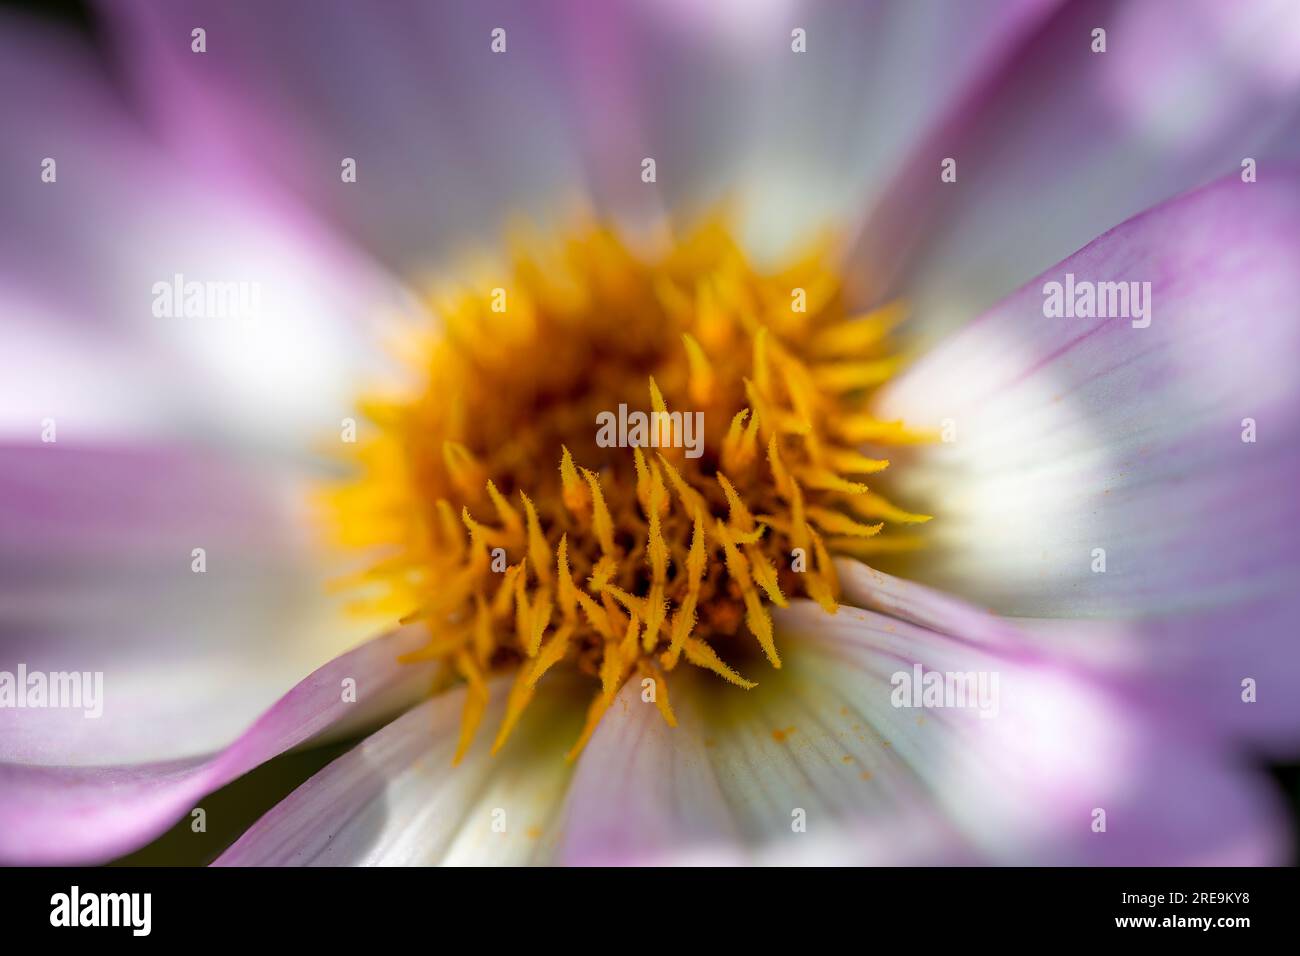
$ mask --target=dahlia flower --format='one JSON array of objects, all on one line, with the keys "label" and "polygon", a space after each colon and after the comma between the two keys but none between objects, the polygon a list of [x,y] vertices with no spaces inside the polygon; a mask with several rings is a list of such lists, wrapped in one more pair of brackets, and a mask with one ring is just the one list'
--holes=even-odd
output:
[{"label": "dahlia flower", "polygon": [[1295,758],[1300,740],[1300,656],[1295,647],[1300,336],[1300,8],[1288,2],[792,2],[248,3],[102,2],[89,36],[10,12],[0,26],[3,465],[4,624],[0,647],[0,861],[24,864],[107,862],[202,814],[206,796],[288,750],[357,741],[258,819],[215,862],[229,865],[489,863],[1271,863],[1289,857],[1289,812],[1261,764]]}]

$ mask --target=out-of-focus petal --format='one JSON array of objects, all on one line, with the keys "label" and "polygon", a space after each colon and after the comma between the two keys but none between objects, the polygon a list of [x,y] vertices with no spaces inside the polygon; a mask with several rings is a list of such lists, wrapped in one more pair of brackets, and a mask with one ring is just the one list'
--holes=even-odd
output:
[{"label": "out-of-focus petal", "polygon": [[[592,190],[603,205],[642,221],[649,206],[685,219],[726,199],[735,201],[748,249],[762,256],[779,254],[821,232],[829,224],[844,224],[845,211],[861,209],[911,146],[956,104],[973,94],[1060,0],[980,0],[954,6],[928,0],[901,4],[884,2],[841,3],[776,0],[700,3],[624,0],[598,5],[571,3],[556,23],[570,54],[572,86]],[[636,174],[644,156],[657,160],[657,184],[649,189]]]},{"label": "out-of-focus petal", "polygon": [[[638,688],[624,691],[579,760],[556,858],[579,863],[759,862],[858,863],[1189,863],[1277,861],[1287,847],[1284,819],[1267,784],[1223,756],[1216,737],[1115,693],[1075,664],[1041,653],[1012,626],[950,597],[844,562],[846,596],[898,616],[845,606],[832,618],[807,601],[778,614],[784,668],[754,672],[760,686],[743,694],[675,672],[673,703],[680,726],[668,730],[654,705],[643,703]],[[997,677],[988,707],[912,709],[893,705],[894,675],[914,668]],[[1106,810],[1106,831],[1093,831],[1097,809]]]},{"label": "out-of-focus petal", "polygon": [[[0,38],[0,84],[12,92],[0,102],[0,169],[5,213],[0,222],[0,307],[6,318],[6,348],[0,352],[0,425],[5,435],[33,441],[48,417],[68,436],[158,438],[261,447],[290,456],[338,430],[365,373],[386,367],[377,339],[385,320],[411,307],[401,286],[283,196],[253,191],[221,167],[198,170],[154,141],[125,104],[113,96],[89,49],[18,18],[8,17]],[[44,181],[42,163],[52,159],[54,181]],[[170,293],[180,281],[180,300]]]},{"label": "out-of-focus petal", "polygon": [[[515,212],[547,219],[564,197],[589,192],[601,208],[631,222],[694,213],[731,193],[749,209],[756,248],[775,248],[862,203],[919,137],[985,81],[1060,0],[980,0],[954,8],[941,2],[848,4],[784,2],[693,5],[614,0],[609,3],[481,3],[459,6],[389,5],[383,18],[359,18],[348,6],[279,4],[271,16],[216,3],[104,4],[140,92],[166,136],[205,158],[262,177],[268,172],[403,269],[425,264],[468,236],[482,237]],[[339,164],[345,155],[358,159],[358,183],[339,188]],[[197,24],[208,30],[208,53],[191,54],[189,32]],[[506,52],[491,53],[491,30],[506,30]],[[657,162],[654,185],[641,181],[643,159]],[[791,50],[794,29],[807,32],[807,53]],[[361,61],[365,69],[340,71],[337,64]],[[169,81],[153,82],[160,68]]]},{"label": "out-of-focus petal", "polygon": [[[270,7],[187,0],[175,3],[104,3],[102,11],[134,90],[165,139],[204,166],[232,171],[252,181],[272,180],[330,218],[392,265],[404,271],[424,266],[465,239],[494,237],[507,213],[539,213],[581,184],[574,123],[564,107],[570,97],[561,72],[566,52],[555,33],[556,8],[524,2],[430,4],[415,0],[386,4],[381,12],[336,2],[283,2]],[[191,30],[206,29],[207,53],[191,53]],[[344,184],[341,175],[344,158],[356,160],[356,182]],[[504,29],[505,53],[494,53],[492,30]]]},{"label": "out-of-focus petal", "polygon": [[[672,704],[680,724],[670,729],[635,681],[624,688],[585,748],[571,777],[561,756],[579,725],[590,686],[565,678],[546,686],[498,757],[479,739],[461,766],[451,767],[464,696],[459,689],[416,708],[313,777],[260,821],[217,862],[228,865],[555,862],[572,864],[789,863],[1258,863],[1279,861],[1289,844],[1284,815],[1266,781],[1221,755],[1218,737],[1196,724],[1126,697],[1065,656],[1044,654],[1009,624],[923,587],[844,562],[848,596],[901,616],[846,606],[833,618],[804,600],[778,616],[785,668],[761,673],[759,688],[743,694],[702,673],[674,672]],[[917,709],[895,706],[895,675],[916,665],[928,671],[996,675],[998,682],[978,706]],[[494,684],[484,725],[499,721],[508,688]]]},{"label": "out-of-focus petal", "polygon": [[[1291,689],[1300,685],[1300,673],[1293,658],[1285,654],[1285,637],[1293,628],[1293,600],[1285,593],[1243,606],[1235,605],[1153,617],[1108,619],[1086,618],[1016,618],[1012,621],[989,616],[978,622],[958,599],[938,594],[918,583],[886,575],[854,561],[837,562],[846,601],[937,630],[959,629],[964,639],[1015,655],[1028,635],[1037,651],[1072,659],[1103,677],[1109,686],[1127,688],[1133,696],[1172,713],[1194,714],[1214,733],[1228,741],[1241,737],[1283,759],[1294,756],[1300,723],[1300,701]],[[1253,680],[1255,694],[1245,695],[1245,678]]]},{"label": "out-of-focus petal", "polygon": [[[1300,175],[1248,185],[1232,178],[1172,201],[1119,227],[1047,272],[934,350],[879,396],[877,414],[937,428],[948,420],[955,441],[937,444],[898,468],[898,485],[933,509],[932,550],[917,564],[916,573],[1014,615],[1103,616],[1194,608],[1291,590],[1300,554],[1293,528],[1298,513],[1293,488],[1300,466],[1300,412],[1293,371],[1300,359]],[[1068,273],[1076,282],[1150,282],[1150,327],[1138,328],[1128,319],[1045,317],[1045,283],[1065,281]],[[1257,423],[1257,441],[1247,443],[1248,419]],[[1105,549],[1105,572],[1099,569],[1097,548]]]},{"label": "out-of-focus petal", "polygon": [[[1141,696],[1125,697],[1081,669],[1034,651],[1026,640],[1019,653],[991,653],[964,640],[960,628],[948,634],[846,608],[823,626],[786,619],[785,628],[812,635],[821,674],[884,740],[899,766],[927,792],[927,805],[952,823],[977,859],[1001,863],[1146,865],[1281,862],[1287,855],[1289,844],[1285,814],[1268,778],[1229,757],[1203,725],[1149,706]],[[929,671],[997,675],[995,705],[986,719],[978,708],[908,709],[891,706],[892,676],[918,664]],[[883,577],[867,571],[862,587],[890,590]],[[819,609],[804,604],[786,618],[819,618]],[[1093,830],[1098,809],[1106,811],[1106,831]],[[950,617],[952,603],[944,598],[945,607],[928,618]],[[968,608],[969,623],[978,630],[981,612]]]},{"label": "out-of-focus petal", "polygon": [[1021,618],[1015,623],[1041,641],[1105,671],[1115,685],[1131,687],[1133,693],[1173,711],[1196,714],[1219,734],[1237,744],[1245,743],[1250,751],[1280,762],[1294,761],[1300,749],[1300,661],[1292,645],[1295,623],[1294,598],[1287,593],[1268,598],[1197,611],[1132,619]]},{"label": "out-of-focus petal", "polygon": [[136,849],[165,831],[203,796],[283,752],[327,732],[355,732],[411,702],[431,685],[432,665],[400,664],[397,657],[421,645],[426,635],[408,630],[385,635],[327,663],[288,692],[240,737],[212,758],[145,765],[83,766],[37,766],[11,762],[0,763],[0,861],[10,865],[80,864],[104,861]]},{"label": "out-of-focus petal", "polygon": [[[1047,272],[930,353],[879,397],[878,414],[923,426],[951,426],[954,438],[897,464],[899,493],[938,516],[928,529],[932,545],[907,573],[1011,614],[1030,617],[1143,618],[1172,615],[1151,627],[1169,636],[1139,650],[1153,666],[1169,657],[1174,633],[1184,640],[1178,656],[1206,654],[1228,686],[1266,669],[1292,687],[1300,678],[1300,659],[1283,623],[1296,612],[1300,543],[1294,532],[1300,511],[1294,491],[1300,468],[1300,403],[1293,370],[1300,364],[1300,174],[1275,172],[1257,184],[1243,184],[1235,176],[1170,202],[1119,227]],[[1044,284],[1073,282],[1150,281],[1150,326],[1139,329],[1129,320],[1045,317]],[[1271,714],[1296,733],[1297,721],[1276,702],[1238,718],[1256,722]],[[1210,616],[1231,632],[1205,627],[1194,615]],[[1226,687],[1223,702],[1240,701],[1239,688]]]},{"label": "out-of-focus petal", "polygon": [[555,862],[570,865],[653,864],[657,862],[730,865],[744,862],[748,858],[708,753],[707,728],[693,726],[670,728],[655,705],[644,701],[639,681],[629,681],[604,717],[581,756],[566,807],[563,835]]},{"label": "out-of-focus petal", "polygon": [[103,672],[102,716],[87,720],[79,709],[0,709],[0,759],[50,765],[154,762],[209,753],[229,741],[295,681],[368,635],[368,626],[343,614],[340,600],[323,592],[326,563],[294,514],[305,507],[306,491],[280,470],[194,450],[171,447],[84,446],[64,441],[0,449],[0,669],[15,674],[19,665],[40,673]]},{"label": "out-of-focus petal", "polygon": [[[897,168],[941,121],[976,97],[1059,4],[1059,0],[981,0],[956,4],[939,1],[840,3],[817,1],[797,4],[770,28],[770,36],[750,55],[748,89],[740,115],[747,119],[724,190],[736,191],[747,215],[747,237],[758,252],[775,252],[833,223],[851,231],[857,212],[876,200]],[[792,30],[806,30],[806,53],[792,52]]]},{"label": "out-of-focus petal", "polygon": [[562,756],[581,726],[584,688],[564,679],[545,682],[497,756],[489,748],[504,711],[511,681],[503,679],[490,684],[491,698],[476,740],[461,763],[453,767],[465,692],[462,688],[438,696],[393,721],[311,778],[261,819],[217,860],[217,865],[508,865],[545,861],[555,841],[555,828],[571,769]]},{"label": "out-of-focus petal", "polygon": [[[1027,279],[1115,225],[1161,201],[1231,171],[1239,174],[1245,157],[1258,161],[1260,182],[1276,174],[1271,160],[1287,154],[1276,134],[1294,114],[1300,78],[1300,8],[1287,0],[1251,0],[1226,6],[1213,0],[1157,0],[1146,3],[1071,3],[1026,45],[984,97],[955,113],[913,153],[870,220],[858,264],[868,281],[899,262],[908,267],[907,291],[925,324],[916,331],[931,336],[973,317]],[[939,163],[948,156],[957,160],[957,182],[941,182]],[[1106,52],[1093,53],[1093,29],[1106,30]]]}]

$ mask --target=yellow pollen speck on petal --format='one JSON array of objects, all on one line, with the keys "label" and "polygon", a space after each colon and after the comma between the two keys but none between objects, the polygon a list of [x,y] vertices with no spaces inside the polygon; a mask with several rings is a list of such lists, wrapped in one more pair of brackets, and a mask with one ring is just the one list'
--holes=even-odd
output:
[{"label": "yellow pollen speck on petal", "polygon": [[[788,636],[778,638],[772,609],[807,597],[834,614],[840,591],[834,556],[902,553],[920,546],[925,515],[906,510],[862,482],[879,473],[888,494],[888,447],[935,440],[936,435],[872,416],[872,391],[901,366],[888,341],[905,308],[896,302],[864,314],[853,312],[823,243],[768,271],[754,265],[719,217],[651,252],[634,252],[609,228],[592,224],[554,243],[519,232],[491,284],[509,290],[509,309],[489,314],[483,283],[428,290],[428,304],[445,319],[439,332],[414,334],[401,358],[425,380],[407,395],[364,398],[359,404],[375,427],[345,452],[358,477],[328,496],[342,546],[374,548],[372,564],[335,585],[363,591],[355,604],[427,631],[424,642],[402,660],[443,662],[446,677],[466,685],[454,761],[462,761],[485,719],[491,680],[513,677],[491,750],[501,750],[535,698],[587,681],[586,722],[567,757],[580,754],[619,693],[634,676],[669,726],[677,724],[665,681],[683,662],[716,676],[701,682],[725,694],[757,686],[730,664],[780,667]],[[806,290],[806,310],[791,309],[791,288]]]}]

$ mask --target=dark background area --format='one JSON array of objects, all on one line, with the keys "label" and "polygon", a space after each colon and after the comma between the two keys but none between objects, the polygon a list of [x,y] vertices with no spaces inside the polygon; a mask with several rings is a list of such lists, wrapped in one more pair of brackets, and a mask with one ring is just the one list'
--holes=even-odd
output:
[{"label": "dark background area", "polygon": [[[115,862],[113,866],[202,865],[214,859],[254,822],[309,777],[356,743],[352,741],[280,756],[203,799],[200,804],[206,812],[207,832],[193,833],[189,816],[181,820],[168,832],[144,848]],[[81,0],[0,0],[0,14],[15,10],[80,33],[104,52],[104,36],[92,10]],[[1264,765],[1288,798],[1292,811],[1294,844],[1292,862],[1300,861],[1300,762]]]}]

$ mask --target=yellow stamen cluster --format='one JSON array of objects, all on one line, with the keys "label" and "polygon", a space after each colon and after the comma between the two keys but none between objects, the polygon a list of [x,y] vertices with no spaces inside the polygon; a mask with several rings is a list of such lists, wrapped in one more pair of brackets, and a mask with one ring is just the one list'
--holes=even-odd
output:
[{"label": "yellow stamen cluster", "polygon": [[[861,479],[888,466],[859,446],[911,442],[923,437],[866,414],[865,399],[898,365],[883,344],[901,309],[893,304],[863,316],[850,315],[820,250],[765,274],[750,266],[721,223],[711,223],[653,260],[634,254],[608,230],[592,228],[556,247],[521,246],[492,294],[463,292],[432,302],[446,325],[417,359],[427,388],[414,399],[366,404],[377,436],[356,448],[361,478],[333,495],[343,537],[349,545],[386,547],[389,553],[358,577],[380,591],[368,608],[428,627],[428,643],[412,657],[442,660],[467,686],[457,761],[470,746],[488,705],[488,675],[513,671],[514,681],[493,750],[506,741],[547,672],[565,665],[586,674],[597,684],[585,727],[569,756],[577,755],[627,679],[652,680],[662,718],[675,725],[665,676],[685,661],[744,689],[755,686],[724,660],[755,644],[774,668],[781,664],[768,605],[786,606],[791,596],[808,596],[834,614],[839,587],[830,555],[869,552],[883,522],[923,522],[870,491]],[[703,412],[702,454],[689,455],[671,429],[652,447],[602,447],[597,418],[620,407],[662,414]]]}]

